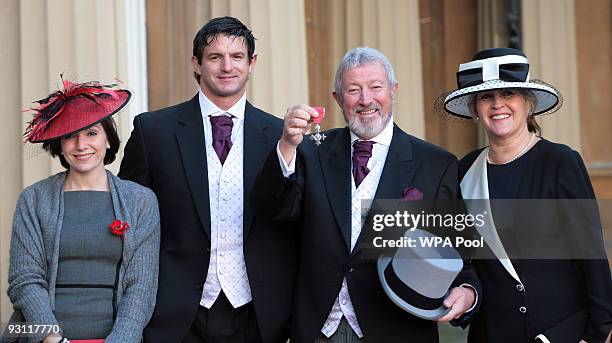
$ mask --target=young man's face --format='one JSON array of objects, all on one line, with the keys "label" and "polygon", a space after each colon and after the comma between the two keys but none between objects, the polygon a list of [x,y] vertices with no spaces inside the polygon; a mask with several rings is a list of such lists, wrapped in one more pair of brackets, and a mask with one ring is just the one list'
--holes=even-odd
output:
[{"label": "young man's face", "polygon": [[226,101],[235,102],[244,94],[249,74],[254,68],[257,56],[253,56],[250,63],[246,43],[243,37],[236,37],[220,34],[208,45],[204,47],[203,51],[201,65],[198,61],[196,56],[192,57],[192,63],[194,72],[200,75],[200,86],[205,95],[213,102]]}]

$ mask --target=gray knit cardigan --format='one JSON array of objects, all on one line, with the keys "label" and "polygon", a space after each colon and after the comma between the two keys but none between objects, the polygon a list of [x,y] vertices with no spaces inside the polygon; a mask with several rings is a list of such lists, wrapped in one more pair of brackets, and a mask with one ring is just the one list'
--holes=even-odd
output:
[{"label": "gray knit cardigan", "polygon": [[[14,215],[10,254],[10,262],[8,295],[13,304],[15,312],[12,318],[40,324],[57,324],[53,311],[59,252],[60,233],[64,214],[63,188],[66,172],[62,172],[27,187],[20,195]],[[117,296],[117,316],[110,334],[106,339],[106,343],[140,342],[143,330],[151,316],[155,305],[158,278],[160,229],[158,202],[152,191],[131,181],[124,181],[107,171],[108,179],[115,217],[123,222],[128,222],[130,227],[125,233]],[[39,334],[20,338],[19,341],[39,342],[48,334]]]}]

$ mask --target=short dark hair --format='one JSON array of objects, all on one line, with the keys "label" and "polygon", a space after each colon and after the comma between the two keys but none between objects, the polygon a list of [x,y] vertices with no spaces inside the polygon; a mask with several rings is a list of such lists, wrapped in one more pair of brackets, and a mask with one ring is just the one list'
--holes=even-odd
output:
[{"label": "short dark hair", "polygon": [[[193,41],[193,54],[197,59],[199,64],[202,64],[203,51],[205,47],[211,44],[220,34],[232,37],[243,37],[247,47],[248,57],[249,64],[253,57],[255,49],[255,38],[252,33],[241,21],[236,18],[227,16],[210,19],[197,33]],[[200,77],[201,76],[194,72],[194,76],[199,83]]]},{"label": "short dark hair", "polygon": [[[100,123],[106,134],[110,147],[111,148],[106,149],[106,153],[104,159],[104,164],[107,165],[111,163],[115,160],[117,152],[119,151],[120,141],[117,131],[116,124],[112,117],[108,117],[100,122]],[[62,137],[44,142],[42,148],[50,153],[52,157],[58,156],[61,164],[65,169],[70,169],[70,166],[62,154],[61,142]]]}]

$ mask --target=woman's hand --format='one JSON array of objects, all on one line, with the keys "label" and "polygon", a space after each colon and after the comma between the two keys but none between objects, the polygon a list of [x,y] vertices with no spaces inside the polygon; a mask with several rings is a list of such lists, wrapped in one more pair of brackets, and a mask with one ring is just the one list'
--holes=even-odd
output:
[{"label": "woman's hand", "polygon": [[42,342],[43,343],[59,343],[62,338],[62,336],[54,333],[45,337]]}]

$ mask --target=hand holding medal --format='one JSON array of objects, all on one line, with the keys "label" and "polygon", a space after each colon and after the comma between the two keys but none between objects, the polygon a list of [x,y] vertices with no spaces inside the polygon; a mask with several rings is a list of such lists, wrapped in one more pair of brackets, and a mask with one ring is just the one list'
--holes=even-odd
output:
[{"label": "hand holding medal", "polygon": [[310,136],[311,140],[313,140],[316,145],[319,146],[324,139],[326,138],[325,134],[321,134],[321,128],[319,124],[324,118],[325,116],[325,108],[323,107],[313,107],[315,106],[311,107],[316,110],[318,112],[318,116],[312,118],[312,123],[314,123],[315,124],[314,129],[315,129],[315,133]]},{"label": "hand holding medal", "polygon": [[325,111],[323,107],[313,107],[301,104],[288,108],[283,121],[283,132],[278,147],[285,162],[289,163],[294,157],[296,153],[297,146],[301,143],[311,124],[314,124],[315,133],[310,137],[316,145],[320,145],[322,140],[326,138],[321,132],[320,124],[324,117]]}]

